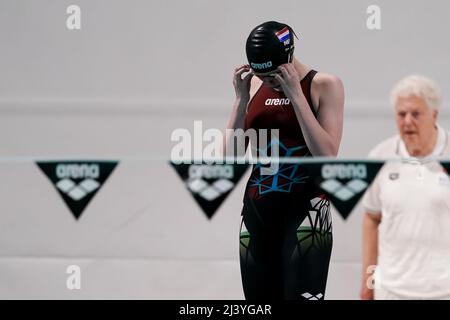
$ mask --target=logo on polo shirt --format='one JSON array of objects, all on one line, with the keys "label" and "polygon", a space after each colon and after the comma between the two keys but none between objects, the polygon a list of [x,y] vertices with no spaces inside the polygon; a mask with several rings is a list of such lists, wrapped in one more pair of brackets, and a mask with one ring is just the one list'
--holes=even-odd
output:
[{"label": "logo on polo shirt", "polygon": [[208,218],[211,218],[219,207],[231,192],[244,173],[249,164],[177,164],[171,163],[180,177],[184,182],[187,188]]},{"label": "logo on polo shirt", "polygon": [[389,174],[389,179],[392,180],[397,180],[399,177],[399,173],[395,172]]},{"label": "logo on polo shirt", "polygon": [[53,184],[76,219],[79,219],[84,210],[108,178],[118,163],[117,161],[80,162],[74,161],[66,161],[54,162],[51,161],[47,162],[37,162],[38,166]]}]

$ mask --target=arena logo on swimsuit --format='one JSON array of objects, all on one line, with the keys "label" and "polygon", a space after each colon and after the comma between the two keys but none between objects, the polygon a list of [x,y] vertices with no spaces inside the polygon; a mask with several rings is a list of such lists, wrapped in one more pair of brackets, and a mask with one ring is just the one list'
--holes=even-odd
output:
[{"label": "arena logo on swimsuit", "polygon": [[265,69],[272,67],[272,61],[266,61],[268,62],[260,63],[251,63],[251,67],[254,69],[260,69],[258,70]]},{"label": "arena logo on swimsuit", "polygon": [[268,106],[276,106],[289,105],[291,102],[289,98],[268,98],[267,100],[266,98],[265,105]]}]

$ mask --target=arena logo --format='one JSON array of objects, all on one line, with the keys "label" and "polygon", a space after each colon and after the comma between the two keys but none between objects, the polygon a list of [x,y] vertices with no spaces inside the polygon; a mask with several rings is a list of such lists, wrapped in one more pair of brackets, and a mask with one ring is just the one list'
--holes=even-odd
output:
[{"label": "arena logo", "polygon": [[276,106],[289,105],[291,102],[289,98],[268,98],[267,100],[266,98],[265,105],[268,106]]},{"label": "arena logo", "polygon": [[320,293],[316,295],[314,295],[308,292],[306,292],[302,294],[302,298],[308,300],[323,300],[323,296],[324,297],[322,293]]},{"label": "arena logo", "polygon": [[385,161],[379,160],[336,161],[332,160],[319,161],[319,160],[304,165],[308,172],[313,178],[314,184],[324,192],[330,201],[335,207],[340,215],[345,219],[349,216],[367,188],[368,188],[383,165]]},{"label": "arena logo", "polygon": [[188,164],[176,164],[172,162],[171,164],[175,169],[196,201],[208,218],[212,217],[216,211],[231,192],[247,169],[248,164]]},{"label": "arena logo", "polygon": [[262,69],[266,69],[272,67],[272,61],[266,61],[268,62],[260,63],[251,63],[251,67],[254,69],[257,69],[261,70]]},{"label": "arena logo", "polygon": [[[228,179],[232,179],[234,175],[233,170],[233,166],[229,165],[220,166],[220,165],[209,166],[205,165],[193,165],[189,167],[189,180],[187,181],[187,185],[191,192],[196,193],[205,200],[212,201],[218,198],[218,197],[232,189],[235,185]],[[208,183],[207,180],[216,180],[212,183]]]},{"label": "arena logo", "polygon": [[[56,185],[57,188],[75,201],[79,201],[100,187],[100,183],[96,180],[99,176],[100,169],[98,164],[93,164],[89,165],[85,164],[80,165],[76,164],[59,164],[56,168],[56,175],[59,181]],[[74,180],[82,180],[77,184]]]},{"label": "arena logo", "polygon": [[79,219],[82,213],[89,203],[100,189],[119,162],[113,161],[83,162],[73,161],[62,161],[60,162],[36,162],[39,167],[50,180],[58,191],[76,219]]},{"label": "arena logo", "polygon": [[[329,164],[322,167],[322,178],[326,180],[320,184],[322,189],[332,194],[342,201],[346,201],[365,190],[369,184],[362,180],[367,178],[367,169],[365,165],[357,165],[351,164],[347,165],[341,164],[333,165]],[[338,180],[350,179],[350,181],[343,183]]]}]

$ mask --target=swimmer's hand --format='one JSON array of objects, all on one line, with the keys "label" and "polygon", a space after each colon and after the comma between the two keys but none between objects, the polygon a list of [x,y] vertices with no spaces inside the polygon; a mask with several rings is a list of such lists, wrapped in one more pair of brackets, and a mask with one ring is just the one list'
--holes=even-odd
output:
[{"label": "swimmer's hand", "polygon": [[[250,98],[250,83],[252,78],[254,74],[251,70],[249,65],[242,65],[234,70],[233,79],[233,85],[235,89],[236,97],[236,98],[241,100],[248,101]],[[243,77],[242,77],[244,73],[248,73]]]}]

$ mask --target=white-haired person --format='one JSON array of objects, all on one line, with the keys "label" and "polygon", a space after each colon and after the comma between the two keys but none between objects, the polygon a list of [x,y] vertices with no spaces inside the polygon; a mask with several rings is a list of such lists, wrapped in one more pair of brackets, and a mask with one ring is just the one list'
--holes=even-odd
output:
[{"label": "white-haired person", "polygon": [[367,191],[362,201],[365,212],[363,219],[363,275],[360,295],[362,299],[390,300],[411,299],[450,299],[450,180],[448,174],[436,159],[450,159],[449,132],[440,127],[437,122],[441,98],[440,92],[434,81],[419,75],[412,75],[401,80],[393,88],[391,94],[391,102],[394,107],[398,134],[378,144],[370,153],[369,158],[394,159],[385,163],[371,186]]}]

